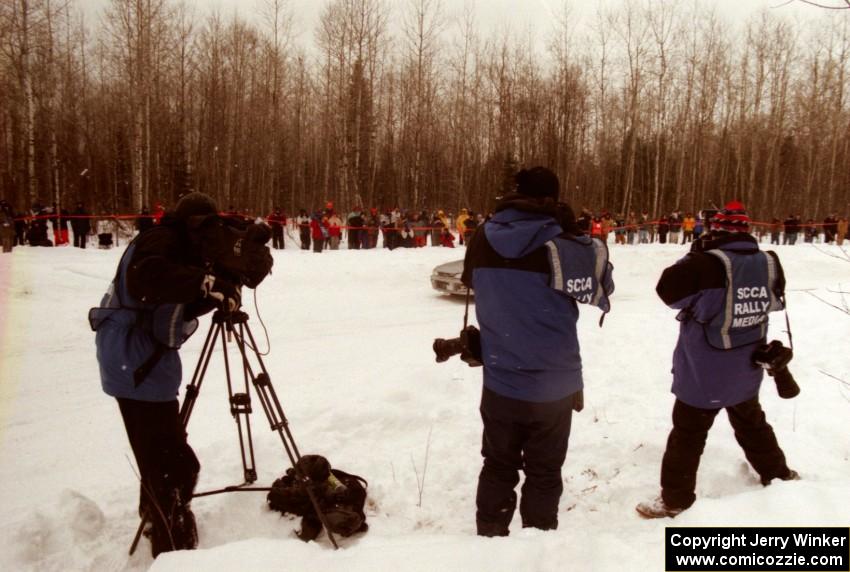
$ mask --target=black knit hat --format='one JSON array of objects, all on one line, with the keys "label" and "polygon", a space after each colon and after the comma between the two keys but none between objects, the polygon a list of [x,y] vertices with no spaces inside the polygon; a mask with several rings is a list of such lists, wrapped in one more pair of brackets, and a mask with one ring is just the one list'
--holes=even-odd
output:
[{"label": "black knit hat", "polygon": [[184,221],[188,221],[190,217],[213,215],[218,213],[217,205],[210,196],[200,192],[190,192],[179,199],[175,209],[175,214],[177,218]]},{"label": "black knit hat", "polygon": [[550,170],[541,166],[528,169],[522,169],[515,175],[516,191],[523,195],[538,198],[551,198],[557,200],[559,193],[559,181],[557,175]]}]

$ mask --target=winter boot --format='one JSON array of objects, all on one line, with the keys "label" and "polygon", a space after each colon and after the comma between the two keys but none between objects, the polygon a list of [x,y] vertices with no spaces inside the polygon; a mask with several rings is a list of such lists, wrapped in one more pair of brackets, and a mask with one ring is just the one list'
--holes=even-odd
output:
[{"label": "winter boot", "polygon": [[477,520],[477,535],[487,537],[500,537],[509,535],[508,527],[503,523],[496,523]]},{"label": "winter boot", "polygon": [[189,550],[197,548],[198,538],[195,517],[188,505],[176,507],[168,520],[163,521],[161,516],[154,516],[150,532],[145,533],[151,540],[152,555],[155,559],[160,553],[176,550]]},{"label": "winter boot", "polygon": [[761,477],[761,484],[764,486],[769,486],[771,482],[774,478],[785,481],[800,480],[800,476],[795,470],[788,469],[788,473],[782,477],[775,477],[769,478],[765,477]]},{"label": "winter boot", "polygon": [[669,507],[660,496],[653,500],[639,503],[636,507],[636,511],[644,518],[648,519],[663,518],[673,518],[682,512],[684,508]]},{"label": "winter boot", "polygon": [[171,532],[176,550],[191,550],[196,548],[198,544],[198,537],[195,517],[188,505],[179,508],[176,512],[171,522]]},{"label": "winter boot", "polygon": [[153,558],[157,558],[160,553],[174,550],[174,545],[170,534],[170,530],[157,518],[155,522],[151,523],[149,527],[144,531],[144,535],[150,539],[151,545],[151,550]]}]

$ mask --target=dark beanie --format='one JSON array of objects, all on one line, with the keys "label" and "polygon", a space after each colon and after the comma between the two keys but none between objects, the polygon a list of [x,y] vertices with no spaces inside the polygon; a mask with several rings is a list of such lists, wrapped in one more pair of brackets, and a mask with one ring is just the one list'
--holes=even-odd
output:
[{"label": "dark beanie", "polygon": [[557,200],[559,193],[559,181],[557,175],[550,170],[541,166],[528,169],[522,169],[515,175],[516,191],[523,195],[538,198],[551,198]]},{"label": "dark beanie", "polygon": [[711,220],[711,230],[718,230],[730,232],[748,232],[750,219],[744,205],[738,201],[729,201]]},{"label": "dark beanie", "polygon": [[218,210],[215,202],[210,196],[200,192],[190,192],[179,199],[175,209],[175,215],[179,220],[187,221],[190,217],[217,214]]}]

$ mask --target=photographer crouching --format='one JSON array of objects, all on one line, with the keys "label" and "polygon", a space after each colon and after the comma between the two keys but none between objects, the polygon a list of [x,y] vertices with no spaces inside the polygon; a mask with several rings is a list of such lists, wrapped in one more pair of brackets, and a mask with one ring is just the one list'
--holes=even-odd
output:
[{"label": "photographer crouching", "polygon": [[178,391],[183,376],[178,348],[196,331],[199,317],[217,308],[225,312],[237,312],[241,302],[241,286],[256,287],[271,270],[272,258],[265,244],[271,236],[268,228],[260,225],[238,228],[238,223],[219,217],[215,202],[206,194],[191,192],[180,199],[174,211],[165,214],[159,224],[139,234],[128,246],[121,259],[114,279],[100,305],[89,312],[90,327],[96,332],[96,344],[102,387],[105,393],[116,398],[141,477],[139,512],[152,525],[145,533],[151,539],[153,557],[164,551],[196,548],[198,540],[195,519],[190,507],[200,465],[187,439],[179,414]]},{"label": "photographer crouching", "polygon": [[694,504],[697,472],[709,431],[719,411],[725,408],[737,441],[764,486],[774,479],[795,480],[800,476],[789,468],[772,428],[768,423],[759,401],[759,392],[765,369],[775,379],[780,397],[792,398],[800,391],[786,367],[792,352],[777,341],[766,344],[768,313],[784,309],[785,276],[776,253],[760,251],[757,240],[749,234],[749,218],[742,204],[733,200],[711,217],[711,231],[693,244],[691,252],[664,271],[656,287],[658,295],[669,307],[679,310],[679,337],[673,356],[673,421],[661,467],[661,495],[656,499],[638,504],[636,510],[645,518],[674,517]]}]

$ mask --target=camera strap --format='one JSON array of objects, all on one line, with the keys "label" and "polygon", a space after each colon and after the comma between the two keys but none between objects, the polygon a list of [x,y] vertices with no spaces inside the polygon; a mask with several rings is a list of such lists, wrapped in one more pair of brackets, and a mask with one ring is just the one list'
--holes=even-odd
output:
[{"label": "camera strap", "polygon": [[787,308],[787,303],[784,294],[782,295],[781,300],[783,304],[785,316],[786,326],[786,332],[788,336],[790,349],[793,351],[793,339],[791,330],[790,321]]}]

